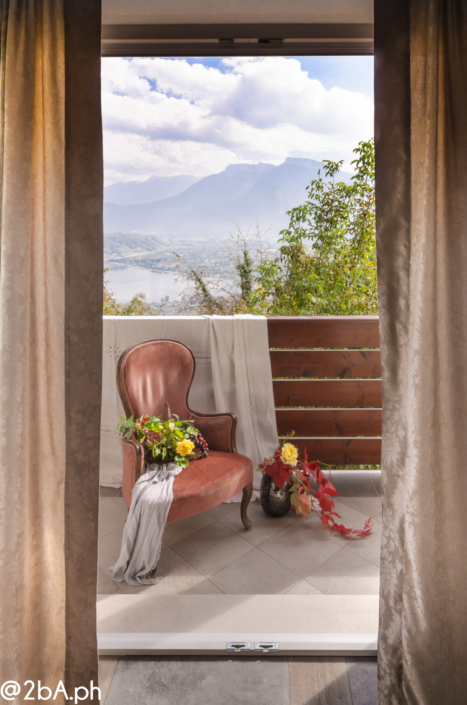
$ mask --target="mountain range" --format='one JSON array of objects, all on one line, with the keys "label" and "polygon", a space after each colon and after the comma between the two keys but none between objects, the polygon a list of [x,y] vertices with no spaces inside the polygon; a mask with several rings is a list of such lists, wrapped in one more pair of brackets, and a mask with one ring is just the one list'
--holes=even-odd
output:
[{"label": "mountain range", "polygon": [[104,190],[104,202],[115,204],[122,206],[143,204],[150,203],[175,196],[184,191],[192,185],[199,181],[200,177],[185,175],[179,175],[170,177],[161,177],[153,176],[143,182],[133,181],[116,183],[106,187]]},{"label": "mountain range", "polygon": [[[287,210],[304,203],[307,195],[306,188],[317,175],[324,163],[310,159],[289,157],[280,166],[266,163],[229,165],[223,172],[198,179],[192,176],[164,177],[154,177],[144,182],[117,183],[105,188],[104,227],[106,233],[118,233],[151,234],[155,236],[184,238],[217,237],[224,238],[237,224],[244,230],[258,221],[261,230],[275,239],[280,231],[288,224]],[[348,182],[352,175],[341,172],[338,179]]]}]

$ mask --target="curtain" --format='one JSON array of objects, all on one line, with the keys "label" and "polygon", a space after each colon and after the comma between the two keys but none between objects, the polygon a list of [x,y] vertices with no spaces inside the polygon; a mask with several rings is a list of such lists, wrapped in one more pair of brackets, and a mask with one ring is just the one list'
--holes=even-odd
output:
[{"label": "curtain", "polygon": [[467,684],[467,621],[466,598],[467,570],[465,531],[467,504],[467,33],[467,0],[375,0],[376,199],[378,270],[383,380],[383,524],[379,648],[379,704],[456,705],[466,702]]},{"label": "curtain", "polygon": [[[0,402],[0,634],[0,681],[38,681],[54,690],[61,680],[69,691],[97,680],[97,657],[95,611],[97,574],[97,540],[101,370],[103,234],[102,219],[102,134],[100,100],[100,0],[0,0]],[[22,702],[28,690],[23,687],[15,702]],[[61,693],[54,702],[66,702]]]}]

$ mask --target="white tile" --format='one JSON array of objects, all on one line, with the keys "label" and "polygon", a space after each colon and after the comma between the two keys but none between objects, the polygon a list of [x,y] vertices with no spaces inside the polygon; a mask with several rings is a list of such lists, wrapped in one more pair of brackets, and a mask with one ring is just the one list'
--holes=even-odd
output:
[{"label": "white tile", "polygon": [[217,521],[214,522],[172,545],[172,549],[174,550],[206,577],[209,577],[231,563],[245,553],[253,549],[252,545]]},{"label": "white tile", "polygon": [[372,470],[374,471],[369,471],[371,476],[372,481],[376,491],[377,495],[380,496],[382,495],[382,475],[381,470]]},{"label": "white tile", "polygon": [[97,602],[97,632],[102,633],[113,632],[180,633],[207,633],[214,634],[229,632],[234,634],[247,633],[275,633],[318,634],[374,634],[378,629],[379,599],[377,595],[292,595],[237,595],[211,594],[157,595],[145,593],[136,595],[100,595]]},{"label": "white tile", "polygon": [[112,499],[121,509],[125,511],[126,515],[128,515],[128,511],[129,509],[127,506],[125,501],[122,496],[117,496],[119,497],[112,497]]},{"label": "white tile", "polygon": [[258,549],[254,549],[210,577],[211,582],[220,588],[224,594],[253,594],[257,595],[264,594],[283,594],[300,581],[298,576],[268,556]]},{"label": "white tile", "polygon": [[376,489],[372,479],[371,471],[341,470],[343,471],[331,471],[331,477],[332,481],[340,497],[349,496],[362,496],[377,497]]},{"label": "white tile", "polygon": [[98,559],[99,565],[107,575],[112,576],[109,567],[114,564],[120,555],[123,530],[123,526],[109,533],[99,537],[98,548]]},{"label": "white tile", "polygon": [[371,517],[376,520],[380,519],[382,515],[382,498],[378,497],[343,497],[341,502],[364,515],[367,518]]},{"label": "white tile", "polygon": [[288,591],[287,595],[318,595],[323,594],[319,590],[304,580],[302,580],[293,587],[292,589]]},{"label": "white tile", "polygon": [[115,497],[122,496],[122,492],[121,487],[117,488],[111,487],[100,486],[100,492],[99,490],[100,497]]},{"label": "white tile", "polygon": [[230,503],[223,503],[206,511],[206,513],[214,519],[219,520],[232,512],[237,512],[240,516],[240,503],[228,502]]},{"label": "white tile", "polygon": [[157,576],[163,578],[160,582],[153,585],[146,585],[139,587],[131,586],[124,582],[119,584],[120,590],[125,594],[129,595],[133,594],[160,595],[182,595],[203,581],[204,577],[200,573],[169,547],[167,547],[161,554],[157,570]]},{"label": "white tile", "polygon": [[[334,511],[340,516],[334,518],[337,524],[343,524],[346,528],[359,529],[364,529],[365,521],[370,517],[360,512],[344,503],[344,499],[336,498]],[[332,533],[327,529],[324,528],[320,517],[316,512],[312,511],[308,517],[299,517],[296,522],[301,525],[306,526],[312,529],[320,535],[324,537],[331,538],[331,540],[341,546],[346,546],[349,540],[346,536],[334,531]]]},{"label": "white tile", "polygon": [[204,595],[223,594],[222,591],[211,582],[207,578],[193,587],[184,594],[200,594]]},{"label": "white tile", "polygon": [[375,520],[372,525],[372,532],[370,535],[360,539],[348,539],[344,547],[347,550],[365,559],[379,567],[380,565],[381,546],[382,524]]},{"label": "white tile", "polygon": [[248,516],[252,523],[250,531],[246,531],[241,521],[240,512],[234,511],[219,519],[219,521],[251,543],[256,546],[294,522],[296,518],[294,514],[290,513],[283,517],[277,518],[272,518],[266,515],[261,507],[259,503],[252,503],[248,509]]},{"label": "white tile", "polygon": [[339,546],[328,538],[322,536],[297,522],[294,522],[287,527],[262,543],[259,548],[298,576],[304,578],[339,550]]},{"label": "white tile", "polygon": [[163,540],[166,545],[170,546],[214,521],[214,519],[206,513],[199,514],[167,523],[164,532]]},{"label": "white tile", "polygon": [[118,505],[114,498],[101,498],[99,504],[99,537],[107,534],[124,525],[127,517],[127,511]]},{"label": "white tile", "polygon": [[98,568],[98,585],[97,594],[122,594],[118,584],[109,577],[102,569],[103,568]]},{"label": "white tile", "polygon": [[326,595],[379,595],[379,568],[371,563],[343,548],[342,548],[305,579],[309,583]]}]

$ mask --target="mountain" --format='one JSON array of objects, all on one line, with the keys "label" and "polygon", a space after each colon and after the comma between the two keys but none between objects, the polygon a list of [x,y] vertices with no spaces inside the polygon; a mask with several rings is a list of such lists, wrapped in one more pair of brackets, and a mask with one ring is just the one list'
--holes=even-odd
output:
[{"label": "mountain", "polygon": [[[257,220],[262,231],[269,229],[270,236],[277,237],[278,232],[288,224],[286,211],[303,203],[306,198],[306,188],[312,179],[316,178],[323,164],[315,160],[300,158],[287,158],[283,164],[277,166],[263,163],[229,165],[223,172],[203,178],[178,195],[147,204],[135,205],[125,205],[105,204],[104,218],[105,232],[134,233],[148,233],[162,237],[224,237],[238,224],[242,229],[246,229]],[[352,178],[350,174],[341,173],[338,178],[347,182]]]},{"label": "mountain", "polygon": [[170,177],[160,177],[154,176],[142,182],[135,181],[115,183],[115,184],[108,186],[104,189],[104,202],[126,206],[150,203],[175,196],[182,192],[200,180],[199,176],[179,175]]},{"label": "mountain", "polygon": [[145,235],[126,233],[113,233],[104,235],[104,250],[107,257],[111,256],[115,257],[140,254],[143,255],[149,252],[154,252],[165,249],[166,244],[156,237],[151,235]]}]

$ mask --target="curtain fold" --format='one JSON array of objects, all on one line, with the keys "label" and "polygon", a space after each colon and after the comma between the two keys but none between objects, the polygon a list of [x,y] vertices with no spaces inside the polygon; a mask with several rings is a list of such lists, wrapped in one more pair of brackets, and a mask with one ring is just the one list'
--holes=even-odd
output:
[{"label": "curtain fold", "polygon": [[100,0],[0,0],[0,78],[0,401],[0,580],[1,680],[38,681],[54,689],[61,680],[69,690],[97,681],[97,655],[95,622],[101,369],[103,236],[102,217],[102,132],[100,102]]},{"label": "curtain fold", "polygon": [[379,646],[379,705],[405,703],[429,705],[466,703],[467,673],[463,662],[467,647],[467,615],[464,604],[467,567],[464,531],[467,502],[467,125],[467,0],[375,0],[375,102],[377,250],[383,380],[383,523]]}]

